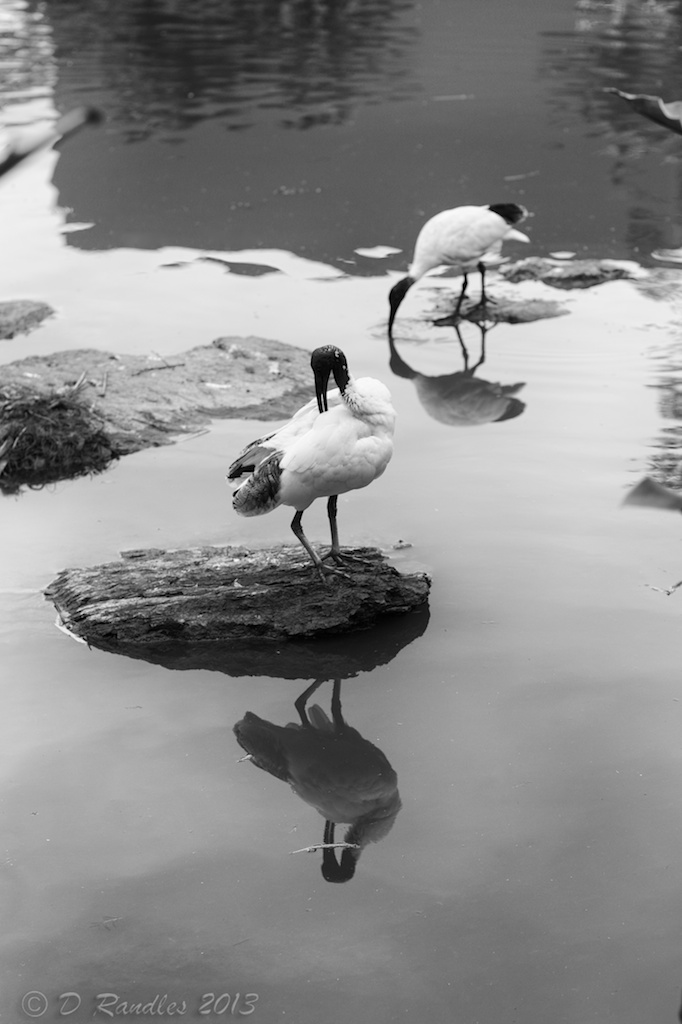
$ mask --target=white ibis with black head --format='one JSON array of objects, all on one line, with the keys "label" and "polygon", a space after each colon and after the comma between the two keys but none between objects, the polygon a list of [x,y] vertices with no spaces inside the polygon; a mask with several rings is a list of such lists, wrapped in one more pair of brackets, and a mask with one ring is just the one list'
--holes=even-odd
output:
[{"label": "white ibis with black head", "polygon": [[[344,353],[335,346],[324,346],[313,351],[311,362],[315,378],[316,400],[303,407],[280,429],[247,445],[229,468],[228,480],[250,474],[233,494],[233,507],[238,514],[245,516],[262,515],[283,504],[297,509],[290,527],[320,573],[329,571],[304,534],[301,521],[303,512],[319,497],[327,497],[332,546],[326,557],[338,563],[347,558],[340,550],[337,525],[337,495],[368,485],[383,473],[392,456],[395,419],[390,393],[383,383],[371,377],[355,379],[350,375]],[[327,384],[332,373],[339,389],[327,395]]]},{"label": "white ibis with black head", "polygon": [[101,112],[91,107],[80,107],[72,110],[58,119],[46,132],[26,143],[14,142],[0,155],[0,177],[4,175],[39,150],[51,145],[72,135],[86,125],[92,125],[99,124],[103,119]]},{"label": "white ibis with black head", "polygon": [[391,290],[389,296],[390,311],[388,329],[390,336],[398,308],[412,285],[431,270],[444,265],[463,272],[463,282],[454,315],[458,315],[468,284],[467,272],[477,268],[481,276],[481,306],[486,304],[485,281],[485,263],[499,256],[503,240],[512,239],[528,242],[529,238],[513,226],[528,216],[528,211],[522,206],[512,203],[503,203],[484,206],[462,206],[440,212],[426,222],[419,233],[408,275],[399,281]]}]

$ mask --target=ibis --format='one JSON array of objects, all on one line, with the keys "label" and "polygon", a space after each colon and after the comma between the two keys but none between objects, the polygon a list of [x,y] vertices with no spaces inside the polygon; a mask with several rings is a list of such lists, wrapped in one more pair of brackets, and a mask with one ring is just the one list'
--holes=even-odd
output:
[{"label": "ibis", "polygon": [[100,123],[103,115],[96,109],[91,107],[78,107],[63,115],[45,132],[38,137],[26,143],[15,142],[6,149],[0,156],[0,176],[4,176],[9,171],[37,151],[73,134],[86,125],[92,125]]},{"label": "ibis", "polygon": [[[352,878],[361,852],[369,844],[383,839],[391,829],[401,806],[396,773],[382,751],[344,721],[340,697],[340,679],[335,679],[331,703],[331,719],[319,705],[305,706],[322,681],[318,680],[306,689],[294,703],[301,722],[278,726],[249,711],[234,727],[235,736],[253,764],[277,778],[288,783],[296,794],[325,818],[324,843],[306,849],[323,851],[322,874],[328,882],[345,882]],[[341,843],[334,843],[334,829],[337,822],[350,825]],[[340,847],[342,852],[337,862],[336,851]]]},{"label": "ibis", "polygon": [[[383,474],[392,456],[394,427],[396,416],[389,391],[383,383],[371,377],[355,379],[350,375],[345,355],[338,347],[329,345],[315,349],[310,360],[315,379],[316,398],[301,408],[289,421],[276,431],[247,445],[228,469],[228,480],[249,474],[233,493],[233,507],[240,516],[263,515],[283,504],[296,509],[291,528],[320,574],[338,571],[323,564],[329,557],[337,564],[349,559],[340,549],[337,522],[337,500],[339,494],[365,487]],[[317,554],[303,531],[302,514],[319,497],[326,497],[331,536],[331,550],[322,558]],[[327,394],[327,387],[332,373],[338,388]]]},{"label": "ibis", "polygon": [[486,305],[485,280],[485,265],[499,256],[504,239],[512,239],[528,242],[530,238],[513,227],[529,214],[523,206],[512,203],[501,203],[484,206],[462,206],[440,212],[425,222],[418,235],[408,275],[400,280],[390,291],[388,331],[390,336],[398,309],[410,287],[431,270],[445,265],[463,272],[463,280],[454,315],[458,315],[467,289],[468,271],[477,268],[481,277],[481,306]]}]

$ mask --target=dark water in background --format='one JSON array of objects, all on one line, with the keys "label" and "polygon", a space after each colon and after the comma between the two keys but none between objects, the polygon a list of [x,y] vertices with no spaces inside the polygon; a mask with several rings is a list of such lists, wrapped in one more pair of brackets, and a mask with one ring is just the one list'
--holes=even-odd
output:
[{"label": "dark water in background", "polygon": [[511,4],[392,0],[305,2],[89,3],[48,0],[41,8],[53,36],[57,108],[88,102],[102,107],[108,118],[105,136],[86,136],[62,158],[55,178],[61,201],[79,221],[95,221],[93,230],[73,238],[73,244],[90,248],[176,244],[209,248],[277,247],[367,273],[376,267],[353,256],[357,245],[389,244],[408,250],[424,217],[465,202],[521,201],[536,214],[532,233],[537,252],[571,249],[581,254],[647,259],[652,249],[680,243],[680,151],[678,139],[636,117],[622,101],[602,91],[607,85],[674,98],[682,93],[680,12],[677,3],[617,3],[520,0]]},{"label": "dark water in background", "polygon": [[[121,548],[288,540],[288,513],[253,521],[232,517],[223,479],[228,460],[263,424],[219,422],[206,434],[123,460],[105,475],[28,493],[0,505],[2,689],[0,1022],[27,1021],[43,1007],[27,991],[47,996],[43,1021],[112,1019],[96,1008],[97,993],[117,994],[120,1020],[150,1018],[120,1004],[162,995],[187,1002],[187,1021],[235,1017],[223,994],[258,993],[253,1021],[572,1024],[674,1022],[682,983],[679,604],[659,590],[682,577],[678,518],[619,511],[621,494],[663,453],[677,423],[679,288],[668,284],[670,311],[630,285],[608,285],[556,320],[492,331],[477,379],[523,384],[521,416],[462,431],[433,418],[433,376],[462,373],[456,341],[404,315],[397,359],[385,339],[387,271],[402,269],[424,217],[458,202],[521,201],[535,213],[522,254],[562,250],[648,261],[653,248],[680,245],[679,140],[636,116],[603,86],[681,97],[679,3],[455,2],[7,2],[0,2],[0,43],[7,121],[25,125],[85,101],[103,107],[108,121],[64,145],[54,173],[58,210],[7,209],[0,269],[7,298],[27,294],[53,302],[59,314],[31,336],[2,344],[1,361],[72,347],[170,355],[224,333],[269,335],[310,348],[324,340],[344,345],[352,368],[387,380],[400,416],[394,461],[380,483],[340,504],[342,541],[414,544],[394,555],[398,566],[426,568],[435,578],[428,615],[321,652],[243,662],[229,652],[208,664],[196,651],[174,665],[89,651],[58,633],[41,590],[62,567],[114,560]],[[231,728],[249,712],[280,726],[297,719],[293,702],[316,670],[329,679],[313,699],[330,713],[331,675],[340,673],[344,717],[395,769],[402,805],[387,836],[364,852],[352,882],[325,883],[318,854],[289,854],[322,838],[323,819],[276,778],[243,763]],[[228,275],[176,248],[245,252],[252,267],[261,248],[307,258],[278,274]],[[404,251],[380,262],[354,252],[378,244]],[[323,510],[310,511],[311,537],[326,538]],[[62,234],[62,221],[88,228]],[[467,335],[474,362],[480,341]],[[185,269],[157,269],[174,259]]]}]

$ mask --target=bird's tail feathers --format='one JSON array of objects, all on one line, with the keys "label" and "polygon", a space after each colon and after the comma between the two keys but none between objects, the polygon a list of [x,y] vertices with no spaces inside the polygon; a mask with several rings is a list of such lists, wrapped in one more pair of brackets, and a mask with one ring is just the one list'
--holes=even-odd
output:
[{"label": "bird's tail feathers", "polygon": [[529,243],[531,239],[526,234],[514,228],[509,228],[509,230],[505,233],[504,238],[506,240],[514,240]]},{"label": "bird's tail feathers", "polygon": [[272,448],[264,444],[274,435],[270,434],[249,443],[239,454],[229,467],[227,475],[228,479],[234,479],[244,474],[253,472],[257,465],[265,459],[268,455],[272,454]]},{"label": "bird's tail feathers", "polygon": [[233,493],[233,507],[238,514],[247,517],[265,514],[280,505],[281,452],[274,452],[261,462],[254,471]]}]

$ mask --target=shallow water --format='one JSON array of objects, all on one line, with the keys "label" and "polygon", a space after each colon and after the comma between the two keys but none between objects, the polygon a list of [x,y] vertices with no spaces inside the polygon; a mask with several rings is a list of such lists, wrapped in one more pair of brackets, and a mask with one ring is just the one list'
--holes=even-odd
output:
[{"label": "shallow water", "polygon": [[[489,331],[477,380],[523,385],[517,417],[463,429],[434,419],[432,376],[463,373],[462,353],[452,330],[429,326],[434,308],[447,308],[453,281],[435,277],[411,292],[400,311],[393,364],[384,331],[388,297],[424,216],[458,202],[520,201],[533,211],[530,246],[509,245],[511,256],[563,250],[651,262],[652,248],[679,244],[679,142],[600,91],[604,84],[677,98],[679,15],[672,4],[467,3],[259,4],[70,3],[0,4],[6,124],[31,127],[84,100],[103,106],[108,121],[8,177],[1,187],[3,297],[47,300],[58,312],[35,333],[1,344],[0,361],[80,347],[170,355],[222,335],[274,337],[310,349],[323,341],[342,345],[353,371],[389,383],[399,417],[394,460],[380,482],[338,503],[342,543],[411,544],[391,553],[399,567],[425,569],[434,579],[427,615],[353,642],[340,691],[345,720],[385,755],[395,771],[402,805],[387,836],[363,851],[353,880],[336,886],[322,879],[320,853],[291,853],[323,840],[323,818],[279,780],[243,762],[232,728],[249,711],[280,726],[297,720],[294,701],[309,683],[276,662],[252,675],[230,675],[229,665],[175,669],[91,650],[60,633],[41,591],[62,567],[113,560],[123,548],[289,541],[287,511],[250,521],[233,517],[223,473],[231,457],[263,424],[222,420],[172,446],[127,457],[104,474],[2,500],[2,696],[1,1021],[32,1020],[47,1002],[45,1021],[184,1016],[188,1020],[246,1015],[261,1021],[508,1021],[571,1024],[675,1020],[682,985],[679,852],[682,839],[678,596],[662,593],[682,576],[680,518],[618,505],[672,435],[680,297],[674,270],[663,301],[642,283],[616,282],[579,294],[491,280],[491,290],[560,300],[569,316]],[[311,538],[326,542],[324,505],[305,514]],[[209,252],[251,271],[242,275],[197,258]],[[355,253],[375,245],[403,250],[383,260]],[[312,699],[329,713],[333,682],[327,680]],[[472,325],[464,336],[473,365],[481,340]]]}]

